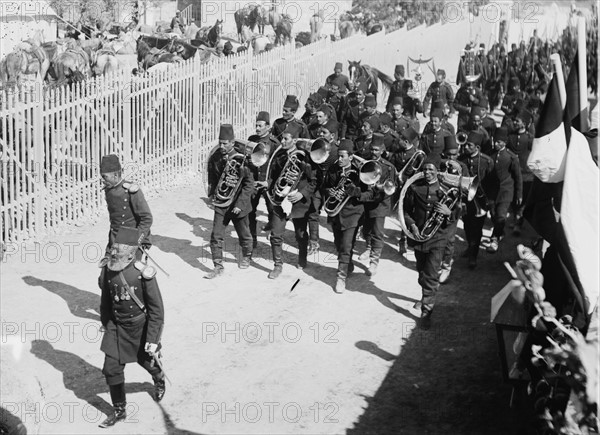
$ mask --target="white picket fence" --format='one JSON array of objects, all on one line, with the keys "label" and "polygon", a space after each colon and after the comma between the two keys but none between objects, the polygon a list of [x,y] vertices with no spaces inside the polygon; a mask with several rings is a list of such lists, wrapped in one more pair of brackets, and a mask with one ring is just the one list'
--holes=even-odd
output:
[{"label": "white picket fence", "polygon": [[[302,102],[323,83],[336,61],[359,60],[391,73],[394,63],[404,63],[407,56],[418,57],[421,49],[427,57],[434,51],[441,60],[445,56],[455,69],[459,51],[471,37],[470,22],[455,23],[369,36],[358,36],[335,42],[324,40],[299,49],[290,44],[255,56],[249,51],[203,64],[194,59],[147,77],[138,77],[124,71],[113,75],[93,79],[69,88],[46,90],[39,86],[32,90],[0,95],[1,182],[0,186],[2,242],[11,242],[40,237],[67,224],[75,224],[95,215],[105,207],[99,174],[100,156],[112,153],[119,155],[126,173],[141,184],[146,191],[173,187],[197,175],[204,177],[205,160],[217,142],[220,123],[233,123],[237,137],[245,139],[253,133],[255,117],[260,110],[268,110],[273,120],[279,117],[286,94],[296,94]],[[423,37],[432,32],[453,37],[453,42],[432,39]],[[418,45],[425,39],[428,45]]]}]

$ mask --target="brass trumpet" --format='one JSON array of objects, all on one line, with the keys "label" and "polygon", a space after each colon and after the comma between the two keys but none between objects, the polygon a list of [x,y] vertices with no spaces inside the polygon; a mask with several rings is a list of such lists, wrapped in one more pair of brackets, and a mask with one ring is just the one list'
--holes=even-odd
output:
[{"label": "brass trumpet", "polygon": [[226,165],[221,175],[215,190],[213,201],[214,207],[224,208],[229,207],[235,199],[242,181],[242,172],[248,157],[254,166],[259,167],[265,164],[268,160],[269,146],[264,144],[241,140],[236,140],[236,153],[231,156],[228,156]]}]

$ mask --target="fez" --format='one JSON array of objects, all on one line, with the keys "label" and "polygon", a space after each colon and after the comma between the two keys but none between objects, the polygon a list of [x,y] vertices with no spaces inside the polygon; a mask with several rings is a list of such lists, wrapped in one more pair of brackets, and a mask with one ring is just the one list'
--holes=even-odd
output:
[{"label": "fez", "polygon": [[301,131],[302,130],[300,125],[296,123],[288,123],[286,127],[283,132],[284,134],[286,133],[290,134],[292,138],[299,138]]},{"label": "fez", "polygon": [[348,139],[342,139],[339,144],[338,149],[338,151],[345,151],[349,153],[349,154],[353,154],[354,152],[354,144],[352,140]]},{"label": "fez", "polygon": [[418,137],[418,132],[414,129],[412,127],[408,127],[401,132],[402,137],[408,141],[408,142],[413,143]]},{"label": "fez", "polygon": [[322,128],[326,128],[330,133],[337,134],[339,129],[339,124],[336,120],[332,119],[329,119],[327,123],[322,126]]},{"label": "fez", "polygon": [[446,73],[445,70],[441,69],[438,69],[437,71],[437,75],[441,75],[445,78],[446,77]]},{"label": "fez", "polygon": [[523,110],[519,112],[515,117],[520,119],[524,122],[522,123],[526,124],[526,125],[530,123],[532,119],[532,116],[530,112],[526,110]]},{"label": "fez", "polygon": [[452,150],[458,150],[458,146],[454,135],[449,135],[444,138],[444,153],[445,153]]},{"label": "fez", "polygon": [[372,146],[379,146],[384,148],[385,150],[384,135],[380,133],[374,133],[372,138],[371,145]]},{"label": "fez", "polygon": [[436,117],[441,120],[444,116],[443,111],[440,109],[433,109],[431,113],[431,118]]},{"label": "fez", "polygon": [[102,157],[100,167],[100,173],[108,173],[117,172],[121,170],[120,162],[118,156],[113,154],[107,155]]},{"label": "fez", "polygon": [[508,130],[505,126],[501,126],[503,127],[498,128],[495,133],[495,141],[501,141],[505,143],[508,141]]},{"label": "fez", "polygon": [[310,94],[307,100],[307,102],[310,101],[316,106],[320,106],[323,102],[323,97],[318,93],[314,93]]},{"label": "fez", "polygon": [[373,107],[373,108],[377,106],[377,102],[375,96],[374,96],[370,94],[365,97],[364,105],[367,107]]},{"label": "fez", "polygon": [[299,103],[297,97],[294,95],[287,95],[283,106],[284,107],[290,108],[291,110],[295,111],[299,108]]},{"label": "fez", "polygon": [[386,113],[384,113],[379,116],[379,118],[380,124],[383,125],[390,126],[392,122],[392,118],[390,114]]},{"label": "fez", "polygon": [[371,127],[373,131],[377,131],[378,130],[380,126],[380,122],[378,117],[376,116],[371,116],[365,120]]},{"label": "fez", "polygon": [[471,109],[470,113],[470,117],[473,118],[476,116],[482,117],[482,107],[478,106],[472,106]]},{"label": "fez", "polygon": [[334,68],[334,69],[338,69],[343,70],[343,66],[341,62],[336,62]]},{"label": "fez", "polygon": [[329,95],[329,90],[326,88],[322,86],[317,90],[317,94],[321,96],[322,99],[326,99]]},{"label": "fez", "polygon": [[405,73],[405,69],[403,65],[396,65],[394,71],[395,74],[398,74],[403,76]]},{"label": "fez", "polygon": [[484,138],[482,134],[474,131],[470,131],[468,135],[467,142],[471,143],[478,146],[482,146]]},{"label": "fez", "polygon": [[115,237],[114,243],[116,243],[131,246],[137,246],[140,235],[139,230],[136,228],[124,227],[120,227]]},{"label": "fez", "polygon": [[394,97],[392,101],[392,106],[397,105],[403,105],[403,99],[400,97]]},{"label": "fez", "polygon": [[230,141],[235,139],[233,127],[231,124],[223,124],[220,126],[219,139],[221,141]]},{"label": "fez", "polygon": [[260,111],[257,116],[256,121],[264,121],[265,123],[270,124],[270,116],[268,112],[264,111]]}]

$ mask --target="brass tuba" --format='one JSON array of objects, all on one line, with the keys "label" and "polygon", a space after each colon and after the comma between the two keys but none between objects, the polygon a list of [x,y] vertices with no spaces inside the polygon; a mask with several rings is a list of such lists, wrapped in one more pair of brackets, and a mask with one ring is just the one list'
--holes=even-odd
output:
[{"label": "brass tuba", "polygon": [[230,206],[237,196],[243,177],[242,171],[249,157],[254,166],[259,167],[265,164],[268,160],[269,146],[262,143],[258,143],[236,139],[236,153],[227,157],[227,162],[216,187],[213,202],[213,206],[221,208],[226,208]]},{"label": "brass tuba", "polygon": [[[438,180],[443,187],[450,188],[458,188],[461,194],[466,196],[467,201],[471,201],[474,199],[478,189],[479,183],[479,179],[477,176],[471,177],[463,177],[461,165],[457,162],[452,160],[447,160],[443,162],[446,164],[446,170],[438,173]],[[453,173],[449,173],[452,169]]]},{"label": "brass tuba", "polygon": [[[324,208],[329,217],[333,217],[337,215],[348,201],[349,197],[346,193],[346,186],[350,183],[349,176],[352,173],[356,173],[356,169],[351,169],[340,178],[336,187],[332,189],[324,204]],[[369,186],[377,183],[381,177],[382,171],[381,166],[375,160],[367,160],[353,154],[352,160],[358,162],[358,172],[360,181]]]},{"label": "brass tuba", "polygon": [[[303,174],[303,170],[300,166],[300,163],[307,163],[308,157],[307,152],[302,149],[295,150],[287,156],[287,160],[281,172],[267,192],[267,196],[272,204],[280,207],[283,201],[297,186]],[[275,153],[271,156],[274,157]]]}]

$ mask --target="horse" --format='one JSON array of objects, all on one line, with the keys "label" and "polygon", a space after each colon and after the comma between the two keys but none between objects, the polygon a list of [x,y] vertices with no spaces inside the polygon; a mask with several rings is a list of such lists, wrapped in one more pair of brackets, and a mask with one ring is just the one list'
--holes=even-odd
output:
[{"label": "horse", "polygon": [[120,63],[115,51],[111,49],[107,48],[103,48],[98,51],[93,53],[91,61],[91,69],[94,76],[103,75],[114,72],[118,71],[120,68]]},{"label": "horse", "polygon": [[343,39],[347,38],[359,33],[359,26],[357,22],[349,20],[345,21],[340,21],[338,25],[339,30],[340,34],[340,38]]},{"label": "horse", "polygon": [[140,37],[137,42],[138,63],[143,70],[146,70],[150,67],[162,62],[169,63],[174,63],[183,62],[184,60],[178,55],[154,48],[150,48],[148,44]]},{"label": "horse", "polygon": [[354,87],[361,82],[367,84],[367,93],[370,93],[377,97],[378,89],[378,79],[389,89],[394,81],[391,77],[377,69],[368,65],[361,65],[361,61],[348,61],[349,63],[348,71],[350,84]]},{"label": "horse", "polygon": [[275,41],[275,45],[284,44],[287,42],[291,43],[292,39],[292,21],[290,17],[284,14],[280,14],[279,12],[275,11],[269,11],[269,23],[273,28],[275,32],[276,37]]},{"label": "horse", "polygon": [[221,38],[223,31],[223,19],[217,19],[214,25],[207,32],[206,27],[201,28],[197,33],[195,39],[198,40],[203,41],[203,44],[211,48],[215,48],[218,44]]},{"label": "horse", "polygon": [[52,63],[52,69],[58,86],[67,83],[79,82],[87,78],[91,77],[90,57],[88,55],[80,46],[72,45],[62,53],[56,56]]},{"label": "horse", "polygon": [[318,41],[321,37],[321,32],[323,27],[324,21],[322,14],[323,12],[321,9],[319,12],[314,14],[311,18],[309,23],[310,25],[310,36],[311,34],[310,41],[312,43]]},{"label": "horse", "polygon": [[20,43],[16,46],[16,50],[8,54],[3,61],[2,68],[2,74],[0,74],[0,78],[4,84],[9,86],[20,85],[22,76],[25,75],[34,75],[38,74],[44,80],[50,67],[50,59],[47,53],[42,47],[31,40],[27,40]]},{"label": "horse", "polygon": [[234,18],[236,25],[239,40],[246,42],[243,38],[242,30],[245,25],[253,32],[258,24],[259,32],[263,36],[265,24],[267,20],[265,10],[262,6],[249,4],[234,13]]},{"label": "horse", "polygon": [[185,60],[189,59],[195,56],[197,49],[198,48],[180,39],[161,38],[154,36],[141,36],[141,39],[151,48],[166,49],[168,52],[177,54]]},{"label": "horse", "polygon": [[273,41],[268,37],[264,35],[256,35],[251,41],[253,52],[256,54],[260,53],[267,50],[268,45],[273,45]]}]

